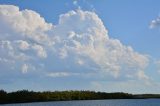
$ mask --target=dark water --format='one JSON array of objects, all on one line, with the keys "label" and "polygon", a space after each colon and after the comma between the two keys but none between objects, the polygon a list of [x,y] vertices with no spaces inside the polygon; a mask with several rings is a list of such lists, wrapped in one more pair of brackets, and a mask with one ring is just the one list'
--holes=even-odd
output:
[{"label": "dark water", "polygon": [[80,101],[67,101],[51,102],[47,102],[31,103],[16,104],[12,104],[0,105],[1,106],[160,106],[160,99],[134,99],[130,100],[126,99],[124,101],[124,99],[122,100],[96,100]]}]

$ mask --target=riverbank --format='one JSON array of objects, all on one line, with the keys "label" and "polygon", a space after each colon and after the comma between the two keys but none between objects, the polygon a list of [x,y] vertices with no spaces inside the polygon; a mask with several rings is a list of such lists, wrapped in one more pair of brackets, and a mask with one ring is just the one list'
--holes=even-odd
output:
[{"label": "riverbank", "polygon": [[56,91],[52,92],[50,91],[38,92],[25,90],[21,90],[14,92],[7,92],[3,90],[0,90],[0,104],[17,103],[21,103],[38,102],[56,101],[63,101],[80,100],[96,100],[113,99],[141,99],[156,98],[160,98],[160,94],[132,94],[120,92],[110,93],[103,92],[87,91]]}]

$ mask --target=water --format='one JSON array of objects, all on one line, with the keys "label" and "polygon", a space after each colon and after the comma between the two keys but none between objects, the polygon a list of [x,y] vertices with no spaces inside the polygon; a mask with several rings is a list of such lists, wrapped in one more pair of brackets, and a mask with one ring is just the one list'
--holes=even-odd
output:
[{"label": "water", "polygon": [[92,100],[76,101],[66,101],[50,102],[46,102],[30,103],[15,104],[11,104],[1,105],[0,106],[160,106],[160,99],[128,99],[130,100],[126,99],[121,99],[123,100]]}]

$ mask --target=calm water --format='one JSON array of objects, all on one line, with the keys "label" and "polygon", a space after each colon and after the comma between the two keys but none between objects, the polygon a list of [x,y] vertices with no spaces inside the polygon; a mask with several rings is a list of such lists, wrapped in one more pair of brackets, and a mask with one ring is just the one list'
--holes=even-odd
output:
[{"label": "calm water", "polygon": [[31,103],[15,104],[0,105],[1,106],[160,106],[160,99],[143,99],[135,100],[137,99],[133,99],[131,100],[97,100],[81,101],[68,101],[52,102],[47,102]]}]

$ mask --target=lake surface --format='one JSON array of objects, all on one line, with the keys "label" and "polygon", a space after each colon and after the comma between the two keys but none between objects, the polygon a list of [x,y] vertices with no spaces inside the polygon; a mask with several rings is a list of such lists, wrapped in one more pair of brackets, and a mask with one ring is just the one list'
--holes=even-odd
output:
[{"label": "lake surface", "polygon": [[119,100],[92,100],[76,101],[66,101],[50,102],[46,102],[30,103],[14,104],[10,104],[0,105],[1,106],[160,106],[160,99],[128,99],[130,100],[126,99],[123,99]]}]

